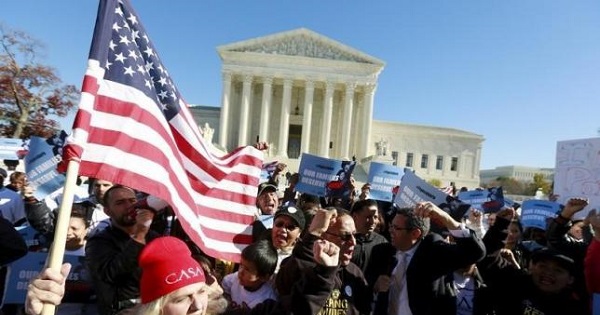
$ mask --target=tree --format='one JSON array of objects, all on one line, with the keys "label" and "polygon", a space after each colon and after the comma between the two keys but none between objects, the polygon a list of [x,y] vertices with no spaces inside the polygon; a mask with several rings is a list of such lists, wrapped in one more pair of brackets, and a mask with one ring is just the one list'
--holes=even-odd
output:
[{"label": "tree", "polygon": [[429,184],[435,187],[440,188],[442,183],[441,184],[441,180],[437,179],[433,178],[435,179],[431,179],[427,181]]},{"label": "tree", "polygon": [[502,186],[504,194],[512,194],[519,195],[523,194],[524,190],[524,184],[511,177],[507,177],[501,176],[492,181],[486,185],[486,188],[494,187],[498,187]]},{"label": "tree", "polygon": [[551,187],[551,183],[545,180],[544,175],[539,173],[535,173],[533,177],[533,182],[528,185],[527,195],[535,195],[536,191],[540,188],[545,195],[549,195],[552,191]]},{"label": "tree", "polygon": [[37,63],[36,58],[42,46],[39,42],[24,32],[9,29],[3,25],[0,25],[0,135],[5,137],[20,138],[27,138],[33,135],[43,137],[49,137],[57,131],[59,124],[53,117],[64,117],[74,108],[79,94],[77,88],[72,85],[64,85],[61,80],[56,74],[56,70],[48,66]]}]

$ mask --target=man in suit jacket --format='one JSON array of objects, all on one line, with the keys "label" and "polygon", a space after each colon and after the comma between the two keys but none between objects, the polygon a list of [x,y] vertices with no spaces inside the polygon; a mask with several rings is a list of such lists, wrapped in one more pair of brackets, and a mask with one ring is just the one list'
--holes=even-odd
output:
[{"label": "man in suit jacket", "polygon": [[[398,210],[390,226],[391,242],[374,247],[372,255],[383,259],[372,260],[367,270],[367,281],[373,284],[373,292],[377,295],[373,304],[375,314],[395,314],[410,315],[447,314],[448,310],[437,309],[435,303],[431,303],[444,279],[445,275],[460,268],[466,267],[482,259],[485,255],[485,248],[483,242],[474,233],[431,202],[423,202],[417,204],[414,209],[410,208],[402,208]],[[400,290],[390,290],[394,285],[391,275],[396,273],[398,262],[400,256],[406,267],[406,271],[401,281]],[[454,236],[455,244],[448,243],[439,234],[429,233],[430,221],[440,227],[445,228]]]}]

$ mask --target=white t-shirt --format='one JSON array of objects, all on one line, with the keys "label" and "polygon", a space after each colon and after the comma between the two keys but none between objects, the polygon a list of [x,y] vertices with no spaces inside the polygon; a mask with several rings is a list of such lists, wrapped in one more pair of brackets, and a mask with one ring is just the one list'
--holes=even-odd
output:
[{"label": "white t-shirt", "polygon": [[257,290],[252,292],[247,290],[239,283],[238,272],[235,272],[224,277],[222,284],[223,289],[226,294],[230,295],[231,301],[239,306],[243,306],[244,304],[251,309],[260,303],[268,299],[277,300],[277,296],[273,288],[269,282],[265,283]]}]

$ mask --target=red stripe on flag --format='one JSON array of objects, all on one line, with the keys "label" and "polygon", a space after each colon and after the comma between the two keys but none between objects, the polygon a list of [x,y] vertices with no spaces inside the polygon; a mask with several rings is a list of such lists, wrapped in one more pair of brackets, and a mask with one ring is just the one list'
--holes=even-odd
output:
[{"label": "red stripe on flag", "polygon": [[[197,165],[206,165],[206,171],[214,178],[217,180],[221,180],[226,174],[214,165],[212,163],[214,160],[208,158],[191,146],[184,136],[179,133],[177,129],[173,128],[171,130],[173,133],[177,146],[183,154]],[[228,155],[227,158],[221,158],[221,162],[226,164],[219,164],[223,166],[230,168],[238,164],[257,165],[257,163],[262,161],[250,155],[238,155],[239,156],[232,155]],[[223,162],[224,160],[233,158],[231,157],[236,157],[228,162]]]},{"label": "red stripe on flag", "polygon": [[[97,163],[86,161],[82,161],[81,166],[82,171],[80,174],[86,176],[94,176],[94,174],[101,173],[106,176],[107,180],[115,182],[120,182],[120,184],[132,187],[137,186],[140,191],[168,191],[167,186],[157,182],[152,179],[136,173],[131,173],[129,170],[102,163]],[[231,242],[234,238],[236,243],[243,245],[248,245],[252,243],[252,235],[234,234],[215,229],[216,227],[210,227],[200,224],[203,232],[209,238],[209,242],[216,240],[226,242]],[[217,251],[206,248],[202,248],[208,255],[234,261],[239,260],[239,253],[230,253]],[[193,241],[201,247],[205,247],[204,241],[197,233],[187,233]],[[239,218],[228,217],[221,215],[221,221],[236,222]],[[180,220],[186,231],[193,230],[188,221]],[[251,218],[253,216],[244,216]],[[250,220],[250,224],[254,220]],[[175,211],[179,210],[174,208]]]},{"label": "red stripe on flag", "polygon": [[95,77],[89,75],[85,75],[84,78],[82,86],[82,92],[86,92],[95,95],[97,94],[99,87],[97,80]]},{"label": "red stripe on flag", "polygon": [[255,220],[253,215],[242,216],[233,213],[229,211],[225,211],[220,209],[216,209],[209,206],[203,206],[202,208],[203,210],[202,215],[216,220],[226,221],[228,222],[240,224],[251,225]]}]

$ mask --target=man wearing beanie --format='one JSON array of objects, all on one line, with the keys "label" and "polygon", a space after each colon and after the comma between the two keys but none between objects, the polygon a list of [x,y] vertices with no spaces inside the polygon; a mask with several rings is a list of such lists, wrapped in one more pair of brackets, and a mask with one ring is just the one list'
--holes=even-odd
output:
[{"label": "man wearing beanie", "polygon": [[104,210],[111,220],[110,226],[94,235],[88,241],[86,247],[86,262],[92,275],[98,299],[98,307],[100,315],[112,315],[134,306],[139,303],[140,293],[139,286],[141,275],[141,270],[138,264],[138,259],[146,243],[158,236],[156,232],[150,230],[150,224],[155,215],[151,210],[133,208],[136,203],[136,196],[133,190],[124,186],[116,185],[107,190],[104,196]]}]

